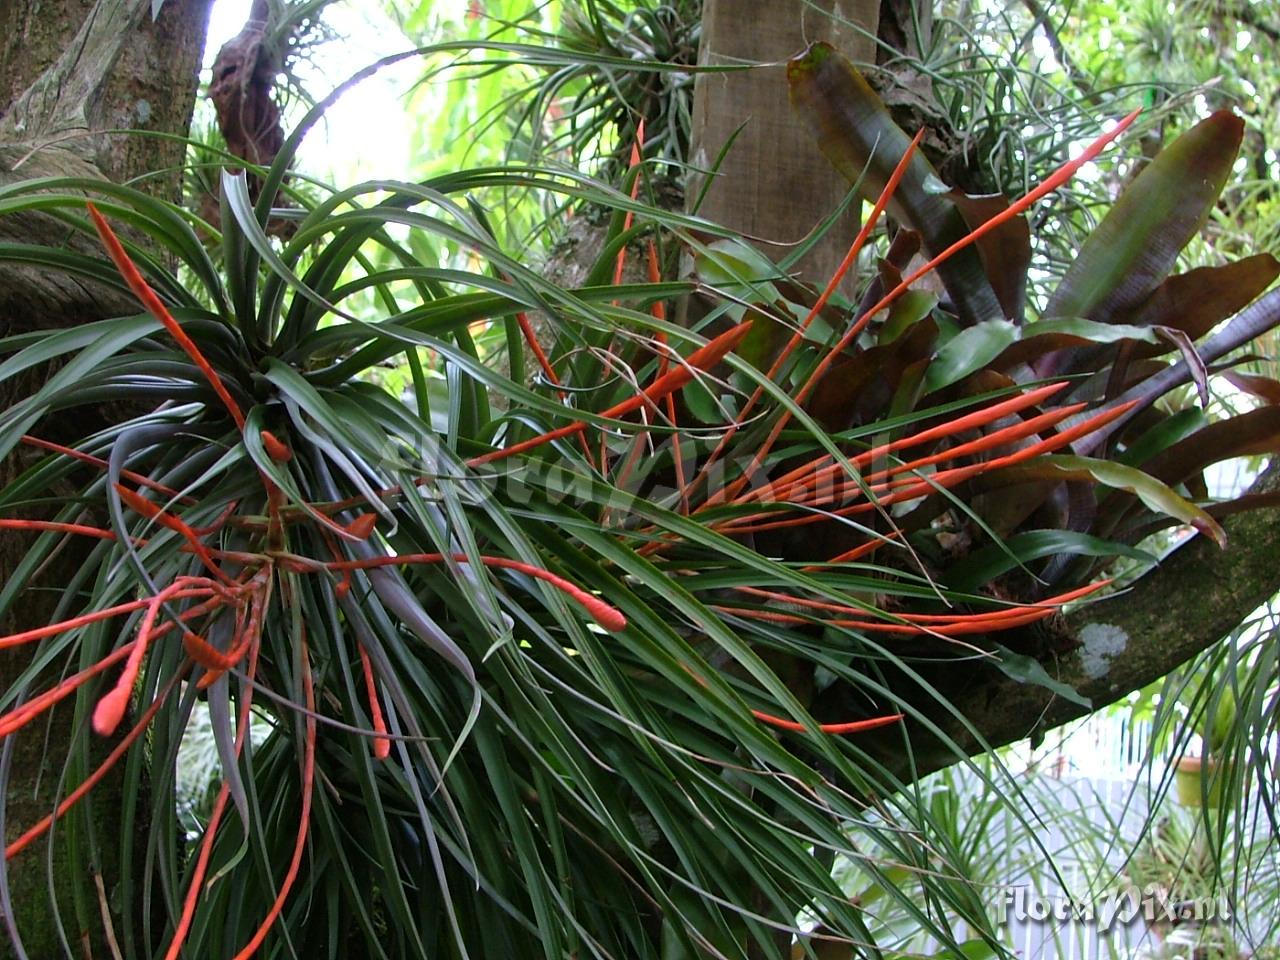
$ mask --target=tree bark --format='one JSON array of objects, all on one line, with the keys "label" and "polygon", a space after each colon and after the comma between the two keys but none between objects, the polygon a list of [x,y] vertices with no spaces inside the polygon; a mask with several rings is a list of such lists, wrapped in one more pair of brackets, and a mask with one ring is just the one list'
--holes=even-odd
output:
[{"label": "tree bark", "polygon": [[[705,0],[699,64],[761,64],[756,70],[699,74],[696,78],[690,163],[694,170],[707,170],[740,125],[745,125],[721,164],[698,214],[771,244],[775,260],[802,239],[840,204],[850,187],[816,147],[809,132],[790,108],[784,70],[786,59],[802,51],[809,41],[827,40],[855,61],[874,62],[879,0],[803,2],[799,0]],[[856,204],[798,266],[801,280],[823,286],[837,269],[860,225],[860,204]],[[705,178],[691,173],[685,201],[691,204],[701,191]]]},{"label": "tree bark", "polygon": [[[1069,612],[1059,625],[1066,652],[1043,661],[1048,674],[1090,700],[1091,710],[1056,695],[1045,687],[1013,680],[995,668],[969,660],[961,678],[950,690],[948,707],[928,709],[940,735],[915,722],[905,728],[912,741],[910,756],[903,749],[903,731],[873,731],[861,743],[900,779],[912,780],[960,760],[952,740],[966,754],[1043,735],[1046,731],[1108,705],[1156,681],[1228,635],[1280,590],[1280,507],[1270,506],[1225,518],[1228,546],[1222,550],[1210,539],[1197,535],[1179,546],[1128,590]],[[1280,462],[1273,461],[1251,488],[1250,494],[1275,496],[1280,490]]]},{"label": "tree bark", "polygon": [[[181,142],[117,132],[126,129],[185,135],[190,125],[211,0],[167,0],[153,22],[147,0],[47,0],[38,2],[0,4],[0,185],[43,176],[72,176],[131,181],[157,196],[179,200],[184,146]],[[34,959],[59,956],[70,950],[81,956],[109,956],[102,930],[77,930],[68,907],[74,892],[84,897],[96,916],[110,913],[113,864],[78,864],[65,841],[54,844],[48,872],[45,848],[35,847],[7,865],[11,901],[26,954]],[[0,336],[21,330],[67,326],[137,309],[135,304],[74,279],[43,271],[7,266],[0,274]],[[53,808],[61,771],[61,751],[48,746],[76,735],[71,708],[55,710],[50,720],[10,738],[10,774],[5,793],[4,838],[7,844]],[[81,557],[70,548],[45,570],[41,582],[48,590],[32,591],[0,618],[0,634],[48,623],[62,586],[72,578]],[[65,245],[68,232],[53,219],[35,215],[0,219],[0,240]],[[119,781],[109,778],[95,790],[96,828],[108,839],[119,834],[112,798],[119,796]],[[25,537],[0,532],[0,583],[5,581],[25,554]],[[41,435],[57,441],[73,441],[92,428],[81,414],[72,422],[42,422]],[[18,648],[0,653],[0,689],[6,689],[29,665],[29,656]],[[23,467],[21,452],[0,466],[0,486]],[[50,910],[50,893],[61,907],[68,942],[64,944]],[[12,956],[8,935],[0,932],[0,956]],[[100,889],[91,872],[103,876]]]}]

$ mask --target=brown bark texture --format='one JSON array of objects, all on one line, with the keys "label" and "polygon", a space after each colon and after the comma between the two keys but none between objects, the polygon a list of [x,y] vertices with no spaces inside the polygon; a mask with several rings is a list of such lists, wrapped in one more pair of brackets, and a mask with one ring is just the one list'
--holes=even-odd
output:
[{"label": "brown bark texture", "polygon": [[[695,83],[691,161],[694,170],[708,170],[738,128],[743,127],[716,173],[698,214],[757,239],[773,243],[762,248],[777,260],[833,212],[849,192],[849,185],[820,152],[802,122],[791,113],[785,77],[785,62],[812,41],[827,40],[856,62],[874,61],[879,0],[850,3],[761,0],[706,0],[699,65],[755,64],[751,70],[698,74]],[[828,233],[825,240],[798,264],[800,279],[821,286],[830,279],[859,227],[857,203]],[[685,195],[690,201],[700,193],[704,177],[692,174]]]},{"label": "brown bark texture", "polygon": [[[71,176],[131,182],[164,199],[179,200],[184,144],[123,130],[184,134],[189,130],[211,0],[167,0],[153,21],[150,0],[32,0],[0,3],[0,185],[46,176]],[[98,920],[111,914],[113,863],[85,863],[66,832],[50,846],[39,845],[7,864],[11,903],[28,957],[110,956],[104,921],[82,930],[72,903]],[[138,308],[119,294],[52,271],[6,264],[0,271],[0,334],[75,325]],[[7,844],[50,811],[62,786],[61,750],[50,746],[86,732],[69,707],[53,711],[50,720],[7,739],[9,776],[4,801],[4,839]],[[0,634],[47,623],[84,556],[70,547],[45,567],[37,583],[0,617]],[[54,219],[37,215],[0,217],[0,242],[68,244],[69,232]],[[120,785],[109,777],[95,791],[92,823],[109,851],[119,831],[116,815]],[[69,443],[108,421],[109,411],[64,422],[53,416],[40,425],[43,437]],[[11,531],[0,533],[0,585],[25,557],[26,538]],[[6,690],[31,664],[22,647],[0,652],[0,690]],[[0,486],[25,466],[21,451],[0,466]],[[5,386],[0,408],[31,388],[32,383]],[[0,958],[15,954],[7,933],[0,933]],[[59,674],[66,664],[48,664],[46,678]]]}]

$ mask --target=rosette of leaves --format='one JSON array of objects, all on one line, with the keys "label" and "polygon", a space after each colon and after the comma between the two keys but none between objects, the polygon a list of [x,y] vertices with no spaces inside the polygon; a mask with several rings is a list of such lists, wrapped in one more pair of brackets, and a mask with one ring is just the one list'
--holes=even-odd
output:
[{"label": "rosette of leaves", "polygon": [[[813,400],[813,413],[834,430],[874,421],[889,404],[898,413],[976,392],[1059,376],[1071,382],[1061,398],[1126,411],[1105,427],[1036,462],[988,471],[965,491],[963,510],[936,495],[898,522],[945,582],[974,587],[1010,570],[1058,584],[1084,578],[1178,516],[1144,477],[1154,478],[1219,517],[1266,502],[1254,496],[1214,503],[1209,497],[1205,469],[1234,457],[1273,453],[1280,447],[1280,383],[1235,371],[1241,347],[1280,323],[1280,292],[1267,290],[1280,273],[1280,263],[1269,253],[1177,274],[1178,254],[1206,223],[1238,154],[1244,123],[1228,111],[1219,111],[1181,135],[1141,169],[1086,238],[1041,309],[1027,303],[1031,232],[1021,212],[1011,218],[1004,196],[972,197],[947,188],[925,158],[914,157],[889,208],[900,229],[886,253],[875,262],[868,297],[850,308],[854,318],[903,277],[916,253],[935,257],[979,224],[996,217],[1001,224],[939,267],[936,291],[913,290],[867,324]],[[872,201],[910,141],[854,67],[828,46],[818,44],[790,63],[791,100],[829,158]],[[1245,413],[1214,413],[1209,386],[1217,374],[1261,401]],[[1013,591],[1024,598],[1045,587],[1027,579]]]},{"label": "rosette of leaves", "polygon": [[701,0],[677,0],[620,4],[607,0],[565,3],[556,45],[569,52],[609,57],[615,62],[667,64],[668,70],[636,70],[607,63],[582,62],[563,66],[547,77],[529,104],[528,121],[547,124],[551,132],[541,148],[547,156],[564,149],[575,163],[587,156],[603,157],[599,177],[614,183],[626,168],[630,148],[642,123],[648,158],[664,166],[664,175],[679,179],[678,169],[688,157],[692,120],[693,81],[701,30]]},{"label": "rosette of leaves", "polygon": [[[853,323],[827,303],[776,274],[760,281],[749,256],[715,225],[650,207],[576,173],[532,167],[461,170],[422,183],[374,182],[272,210],[305,123],[266,170],[256,204],[242,176],[223,175],[219,227],[127,187],[67,177],[13,185],[0,192],[0,216],[53,216],[73,240],[63,247],[0,244],[6,264],[61,272],[102,292],[102,317],[62,330],[15,333],[0,342],[0,454],[27,453],[0,493],[0,529],[29,537],[24,561],[0,590],[0,615],[21,606],[55,552],[78,543],[86,559],[70,582],[58,585],[49,622],[0,637],[0,649],[30,651],[29,665],[0,692],[0,737],[29,736],[49,710],[72,710],[76,734],[49,747],[62,776],[57,806],[7,844],[6,864],[44,847],[79,864],[120,864],[101,902],[86,870],[74,897],[51,905],[64,930],[96,930],[108,914],[122,956],[250,956],[258,950],[325,956],[748,956],[788,949],[811,916],[834,941],[873,947],[876,935],[830,874],[836,850],[887,879],[888,858],[932,876],[904,837],[930,833],[937,813],[859,742],[859,732],[920,716],[943,695],[919,668],[922,649],[941,663],[972,652],[964,638],[1016,633],[1102,586],[1082,577],[1027,604],[934,577],[917,535],[940,497],[1021,467],[1066,470],[1059,450],[1110,430],[1139,408],[1108,399],[1056,402],[1077,381],[977,374],[933,347],[945,325],[886,270],[881,300],[925,357],[888,338],[874,366],[902,369],[894,389],[851,398],[858,416],[836,423],[826,391],[856,382],[863,333],[885,331],[876,303]],[[504,252],[487,228],[483,197],[521,187],[616,208],[609,242],[581,288],[561,289]],[[176,830],[173,759],[197,700],[207,700],[221,778],[200,834],[189,843]],[[948,883],[932,888],[930,910],[888,881],[886,893],[946,950],[1000,943],[973,896]],[[1068,460],[1117,491],[1215,534],[1214,518],[1167,486],[1122,464],[1114,472]],[[658,246],[694,249],[707,275],[694,282],[663,281]],[[648,239],[649,283],[610,285],[628,239]],[[97,830],[95,785],[119,777],[119,832]],[[667,321],[667,303],[697,290],[711,306],[696,330]],[[909,180],[909,144],[877,192],[876,216]],[[876,856],[849,855],[846,828],[856,822],[876,836]],[[475,347],[482,326],[500,327],[506,368]],[[407,368],[407,399],[382,387],[388,363]],[[866,820],[867,797],[898,794],[882,817]],[[273,215],[297,221],[287,241],[266,236]],[[1065,553],[1089,555],[1082,534],[1068,531]],[[1106,145],[1106,137],[1057,175],[1061,179]],[[537,309],[551,319],[536,333],[524,312]],[[5,873],[0,872],[0,912],[10,919]],[[9,763],[0,756],[0,794],[8,795]],[[1014,559],[1035,560],[1012,536]]]}]

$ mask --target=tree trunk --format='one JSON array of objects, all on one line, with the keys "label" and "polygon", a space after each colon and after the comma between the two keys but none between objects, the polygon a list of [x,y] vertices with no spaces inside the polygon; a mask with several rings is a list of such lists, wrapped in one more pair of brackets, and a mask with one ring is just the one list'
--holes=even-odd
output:
[{"label": "tree trunk", "polygon": [[[121,181],[146,175],[141,188],[170,200],[179,200],[184,145],[176,141],[107,131],[134,129],[182,135],[189,129],[211,0],[168,0],[153,22],[150,0],[47,0],[0,3],[0,184],[44,176],[85,176]],[[49,852],[40,845],[7,864],[11,903],[27,956],[47,959],[70,951],[79,956],[109,956],[102,921],[96,929],[79,929],[69,905],[77,899],[95,919],[109,915],[113,865],[78,863],[65,836]],[[75,325],[137,307],[76,280],[33,269],[6,267],[0,278],[0,336],[27,329]],[[64,752],[47,746],[85,732],[72,728],[72,709],[54,710],[51,719],[7,739],[9,777],[4,789],[3,831],[6,844],[52,810],[62,771],[57,760]],[[44,571],[41,582],[50,589],[25,596],[0,615],[0,634],[48,623],[62,586],[72,579],[81,557],[68,548]],[[65,229],[49,218],[26,216],[0,219],[0,240],[64,245]],[[119,795],[119,784],[106,781],[95,790],[95,826],[105,838],[119,834],[112,797]],[[42,436],[59,441],[74,441],[96,426],[79,413],[70,423],[51,418],[39,426]],[[26,552],[24,536],[0,532],[0,583],[4,583]],[[22,647],[0,653],[0,689],[6,689],[30,664]],[[0,466],[0,486],[23,467],[21,452]],[[66,937],[58,931],[50,894],[62,911]],[[0,955],[9,957],[8,936],[0,933]],[[14,399],[0,396],[0,408]]]},{"label": "tree trunk", "polygon": [[[874,62],[879,0],[803,2],[799,0],[705,0],[699,64],[766,64],[750,71],[697,74],[690,163],[696,171],[708,169],[739,126],[745,125],[721,164],[698,214],[773,245],[776,259],[832,213],[849,191],[849,185],[815,146],[810,133],[790,108],[784,72],[786,59],[802,51],[808,42],[826,39],[855,61]],[[860,206],[857,202],[798,266],[802,280],[821,286],[832,277],[860,225]],[[685,202],[692,203],[701,191],[704,178],[691,174]],[[840,13],[826,16],[818,8]]]}]

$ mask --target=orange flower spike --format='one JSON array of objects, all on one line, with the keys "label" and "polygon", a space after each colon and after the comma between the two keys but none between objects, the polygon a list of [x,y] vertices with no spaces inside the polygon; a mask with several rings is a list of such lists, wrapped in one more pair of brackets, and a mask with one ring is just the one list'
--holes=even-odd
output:
[{"label": "orange flower spike", "polygon": [[[960,250],[1024,211],[1041,198],[1066,183],[1082,165],[1090,161],[1134,122],[1141,113],[1141,108],[1129,114],[1110,131],[1097,139],[1078,157],[1062,166],[1042,183],[1004,210],[951,245],[903,280],[862,315],[816,365],[794,398],[796,404],[803,404],[836,361],[854,341],[874,316],[892,304],[909,289],[910,285]],[[740,479],[728,487],[722,499],[731,499],[741,492],[791,420],[790,414],[784,410]]]},{"label": "orange flower spike", "polygon": [[[899,713],[891,715],[843,723],[830,723],[818,724],[818,729],[824,733],[834,735],[851,734],[884,726],[901,721],[905,715]],[[798,722],[784,719],[754,709],[750,712],[758,720],[772,726],[793,732],[807,732],[809,728]]]},{"label": "orange flower spike", "polygon": [[260,433],[260,438],[266,451],[271,458],[278,463],[285,463],[292,459],[292,452],[289,447],[269,431],[264,429]]},{"label": "orange flower spike", "polygon": [[924,480],[916,481],[912,478],[903,478],[871,487],[874,493],[889,492],[874,503],[866,502],[822,513],[776,521],[755,522],[760,516],[739,518],[712,526],[717,530],[732,529],[733,534],[755,533],[769,530],[807,525],[838,517],[850,516],[921,497],[943,488],[949,488],[983,472],[1019,463],[1058,449],[1122,416],[1141,401],[1134,400],[1097,414],[1049,438],[1010,454],[981,463],[941,471]]},{"label": "orange flower spike", "polygon": [[111,540],[117,539],[114,532],[100,528],[79,524],[50,521],[4,518],[0,518],[0,529],[9,529],[48,532],[57,532],[94,537],[98,539]]},{"label": "orange flower spike", "polygon": [[93,677],[111,668],[114,664],[127,657],[137,642],[130,641],[112,652],[98,662],[74,675],[64,679],[53,688],[39,695],[0,717],[0,739],[22,728],[38,716],[75,691]]},{"label": "orange flower spike", "polygon": [[[586,610],[595,622],[607,631],[616,633],[626,628],[627,621],[621,611],[565,579],[540,567],[503,557],[482,556],[477,559],[485,566],[513,570],[548,583],[568,596]],[[434,564],[443,562],[445,555],[440,553],[422,553],[337,561],[319,565],[332,571],[360,569],[406,564]],[[460,553],[451,555],[453,560],[460,563],[470,563],[472,558]]]},{"label": "orange flower spike", "polygon": [[169,591],[165,590],[150,600],[137,634],[137,640],[127,660],[115,687],[100,699],[93,712],[92,725],[95,732],[102,736],[110,736],[123,718],[150,640],[151,633],[162,602],[167,599]]},{"label": "orange flower spike", "polygon": [[[961,457],[984,452],[1039,433],[1084,410],[1088,405],[1082,402],[1055,409],[929,456],[903,463],[866,475],[862,478],[865,483],[877,483],[913,471]],[[853,481],[842,480],[834,484],[819,497],[812,495],[819,481],[833,472],[829,470],[816,472],[811,480],[797,485],[778,496],[779,500],[794,503],[836,502],[848,495],[858,496],[863,488]]]},{"label": "orange flower spike", "polygon": [[960,250],[972,244],[981,237],[1022,213],[1040,199],[1063,185],[1084,165],[1089,162],[1134,122],[1142,111],[1138,108],[1118,122],[1112,130],[1097,139],[1076,158],[1063,165],[1038,186],[954,243],[904,279],[866,312],[819,363],[795,398],[797,403],[803,402],[839,356],[859,334],[873,316],[893,303],[915,282]]},{"label": "orange flower spike", "polygon": [[213,647],[201,638],[189,632],[184,635],[184,648],[191,658],[205,668],[206,672],[197,683],[197,689],[203,690],[208,688],[226,672],[240,662],[261,636],[262,618],[267,602],[267,592],[259,591],[254,594],[247,626],[242,620],[242,610],[237,614],[236,633],[238,639],[234,645],[224,653]]},{"label": "orange flower spike", "polygon": [[[693,378],[695,369],[704,370],[713,367],[738,346],[749,331],[752,321],[748,320],[722,333],[694,352],[679,366],[660,377],[635,396],[604,411],[601,416],[607,418],[618,418],[643,407],[650,407],[662,398],[688,384]],[[586,421],[577,421],[568,425],[519,443],[467,460],[468,466],[479,466],[525,452],[547,443],[586,430]]]},{"label": "orange flower spike", "polygon": [[[673,433],[671,439],[676,488],[681,491],[680,513],[688,514],[688,486],[679,433]],[[661,282],[661,274],[655,242],[650,238],[647,245],[648,277],[649,281],[655,284]],[[667,419],[673,428],[678,426],[674,393],[663,398]],[[665,303],[658,301],[650,306],[651,315],[657,320],[665,322],[666,316]],[[668,372],[670,360],[664,351],[659,358],[657,373],[660,378]],[[660,330],[656,335],[656,339],[664,348],[667,343],[667,334]]]},{"label": "orange flower spike", "polygon": [[[854,467],[864,467],[879,458],[899,450],[945,438],[964,431],[978,428],[1037,404],[1065,387],[1066,381],[1046,385],[986,407],[915,434],[872,448],[850,459]],[[743,495],[735,502],[744,503],[771,497],[778,499],[791,499],[776,493],[791,484],[809,484],[826,476],[834,475],[844,469],[842,465],[833,463],[829,455],[823,455],[773,481],[761,489]]]},{"label": "orange flower spike", "polygon": [[[334,589],[337,599],[342,600],[349,594],[352,585],[351,570],[343,570],[341,579]],[[343,557],[332,537],[322,529],[321,535],[334,561],[341,562]]]},{"label": "orange flower spike", "polygon": [[198,367],[231,416],[237,428],[243,432],[245,424],[244,415],[216,372],[197,346],[173,317],[139,271],[106,221],[92,202],[86,202],[87,210],[110,257],[128,286],[148,310],[166,329]]},{"label": "orange flower spike", "polygon": [[344,527],[349,533],[361,540],[367,540],[373,532],[378,518],[376,513],[369,512],[359,515]]},{"label": "orange flower spike", "polygon": [[810,565],[801,568],[801,572],[806,573],[813,572],[834,565],[854,562],[874,552],[887,542],[896,538],[900,535],[900,531],[896,530],[885,534],[883,538],[873,538],[867,542],[843,552],[822,563]]},{"label": "orange flower spike", "polygon": [[[183,646],[188,655],[193,661],[207,670],[220,674],[231,668],[241,659],[243,651],[236,655],[239,645],[224,653],[196,634],[186,631],[183,637]],[[201,679],[202,688],[207,685]]]},{"label": "orange flower spike", "polygon": [[[903,177],[925,132],[923,127],[913,139],[896,166],[872,209],[823,292],[766,373],[767,379],[773,379],[786,361],[803,340],[804,333],[829,300],[855,261]],[[737,432],[737,425],[732,424],[713,451],[695,483],[701,482],[708,474],[711,466],[718,461],[728,443]],[[764,388],[758,386],[748,399],[737,419],[744,422],[761,398]]]},{"label": "orange flower spike", "polygon": [[[884,726],[901,720],[904,716],[902,713],[844,723],[818,724],[819,731],[831,734],[847,734]],[[798,722],[784,719],[753,709],[751,713],[757,720],[776,727],[794,732],[805,732],[809,729]],[[698,685],[704,688],[708,686],[707,681],[685,664],[679,664]]]},{"label": "orange flower spike", "polygon": [[375,733],[384,735],[374,737],[373,754],[378,761],[384,760],[390,755],[391,739],[385,736],[387,730],[383,714],[377,694],[376,683],[371,661],[367,651],[362,644],[358,646],[369,704],[371,720]]},{"label": "orange flower spike", "polygon": [[316,736],[315,697],[306,644],[304,639],[301,651],[302,668],[301,674],[305,695],[305,705],[308,711],[305,722],[305,745],[302,776],[302,798],[298,829],[289,866],[280,888],[263,922],[245,947],[235,955],[235,960],[248,960],[255,955],[282,911],[285,902],[298,875],[309,829],[314,782]]}]

